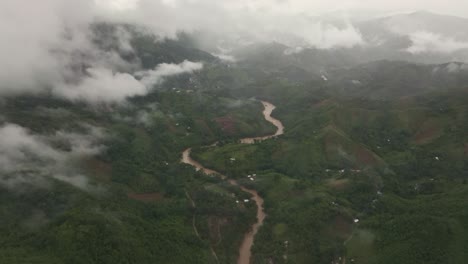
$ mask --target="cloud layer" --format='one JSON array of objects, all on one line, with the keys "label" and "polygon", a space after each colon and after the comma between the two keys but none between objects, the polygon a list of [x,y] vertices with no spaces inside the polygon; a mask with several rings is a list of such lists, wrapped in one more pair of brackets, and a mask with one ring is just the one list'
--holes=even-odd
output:
[{"label": "cloud layer", "polygon": [[[91,20],[91,7],[89,1],[47,0],[35,3],[25,0],[8,0],[0,2],[0,33],[4,41],[0,41],[0,94],[24,92],[35,92],[37,87],[60,79],[60,70],[64,65],[59,56],[52,56],[53,50],[69,50],[79,45],[83,47],[87,45],[77,35],[84,25]],[[72,28],[75,38],[66,40],[63,36],[67,27]],[[79,10],[78,14],[73,12]]]},{"label": "cloud layer", "polygon": [[[104,136],[101,130],[93,127],[87,127],[88,133],[84,134],[71,133],[60,131],[50,137],[46,137],[32,134],[26,129],[15,124],[6,124],[0,127],[0,185],[7,188],[16,189],[27,185],[38,186],[47,186],[51,178],[65,182],[79,188],[87,190],[89,186],[87,178],[84,176],[73,172],[71,164],[77,159],[87,156],[98,154],[103,148],[97,143]],[[53,147],[54,144],[63,146],[63,148]]]},{"label": "cloud layer", "polygon": [[77,85],[67,85],[65,84],[57,86],[53,91],[55,95],[75,101],[83,101],[92,103],[107,102],[115,103],[123,101],[129,96],[142,95],[146,94],[148,90],[145,86],[131,75],[127,73],[114,73],[110,70],[105,68],[89,68],[87,70],[88,76]]},{"label": "cloud layer", "polygon": [[468,49],[468,42],[460,41],[453,39],[455,38],[445,37],[434,33],[422,31],[424,32],[416,32],[409,35],[412,42],[412,46],[407,49],[408,52],[416,54],[421,53],[429,52],[440,53],[451,53],[456,52],[462,50]]},{"label": "cloud layer", "polygon": [[[201,69],[201,64],[186,62],[180,65],[163,64],[156,69],[143,74],[145,78],[141,81],[137,80],[131,73],[140,66],[128,62],[120,57],[119,52],[132,53],[129,33],[121,28],[116,31],[116,43],[110,43],[117,46],[115,50],[104,50],[98,47],[93,41],[93,32],[90,28],[90,24],[96,21],[106,21],[104,14],[110,15],[111,9],[119,5],[125,5],[125,1],[111,4],[101,3],[91,0],[74,1],[70,0],[45,0],[38,3],[22,0],[7,0],[0,2],[0,32],[5,40],[0,43],[0,95],[14,95],[28,93],[38,93],[51,91],[53,95],[76,101],[84,101],[92,103],[105,102],[120,102],[131,96],[145,94],[151,86],[162,81],[162,77],[192,71],[191,67],[195,65],[197,69]],[[166,72],[172,70],[176,72]]]},{"label": "cloud layer", "polygon": [[203,64],[198,62],[193,62],[185,60],[185,61],[179,64],[172,64],[164,63],[159,65],[153,70],[138,72],[135,74],[141,78],[141,83],[148,87],[161,83],[165,77],[177,75],[185,73],[191,73],[195,71],[201,70],[203,68]]},{"label": "cloud layer", "polygon": [[116,73],[111,70],[104,68],[87,68],[87,75],[82,81],[77,84],[63,84],[56,86],[53,90],[54,95],[74,101],[79,101],[91,103],[118,103],[123,101],[132,96],[145,95],[155,85],[162,83],[165,77],[194,72],[203,68],[203,64],[187,61],[177,64],[171,64],[165,63],[158,65],[154,70],[140,71],[134,74],[142,79],[138,81],[133,75],[126,73]]},{"label": "cloud layer", "polygon": [[[247,44],[257,41],[276,41],[293,47],[310,47],[322,49],[347,48],[365,44],[360,32],[347,19],[346,10],[366,9],[375,11],[380,10],[388,11],[427,8],[425,9],[468,16],[468,2],[459,0],[450,0],[442,2],[434,0],[415,0],[411,1],[393,0],[333,0],[323,1],[287,0],[125,0],[43,0],[39,1],[19,0],[0,0],[0,32],[3,40],[0,44],[0,96],[51,91],[55,95],[74,100],[117,102],[129,96],[144,94],[150,84],[160,82],[164,74],[158,73],[158,69],[145,73],[139,73],[142,77],[141,82],[131,75],[138,65],[129,65],[116,51],[102,51],[92,41],[92,33],[89,29],[89,24],[97,21],[135,23],[143,25],[162,36],[174,37],[181,30],[193,32],[206,31],[226,37],[228,41]],[[425,32],[416,32],[411,37],[414,44],[408,51],[415,53],[429,51],[446,53],[466,48],[467,43]],[[116,43],[119,51],[132,52],[128,34],[123,30],[119,30]],[[329,21],[316,16],[329,12],[333,13],[334,19]],[[233,61],[233,59],[220,51],[222,60]],[[82,67],[83,76],[76,76],[75,71]]]}]

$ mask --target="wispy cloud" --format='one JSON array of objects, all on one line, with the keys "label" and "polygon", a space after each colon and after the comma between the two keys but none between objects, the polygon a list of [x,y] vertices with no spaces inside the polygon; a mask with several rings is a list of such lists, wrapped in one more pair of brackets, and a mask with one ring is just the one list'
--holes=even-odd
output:
[{"label": "wispy cloud", "polygon": [[419,53],[431,52],[440,53],[450,53],[466,49],[468,49],[468,42],[458,41],[453,38],[443,36],[429,32],[417,32],[409,35],[412,42],[412,46],[407,49],[408,52],[416,54]]},{"label": "wispy cloud", "polygon": [[203,64],[199,62],[193,62],[185,60],[185,61],[179,64],[165,63],[161,64],[157,66],[152,70],[136,72],[136,76],[141,77],[141,83],[148,87],[161,83],[165,77],[177,75],[185,73],[191,73],[195,71],[201,70],[203,68]]},{"label": "wispy cloud", "polygon": [[[135,23],[143,25],[153,30],[157,35],[173,37],[180,31],[204,31],[221,33],[227,36],[247,36],[257,41],[284,41],[288,39],[300,39],[308,45],[320,48],[347,47],[363,43],[358,31],[349,26],[342,28],[310,21],[306,17],[289,14],[277,14],[275,10],[265,9],[265,4],[230,1],[199,0],[195,1],[181,0],[168,1],[164,0],[79,0],[43,0],[39,2],[24,0],[6,0],[0,2],[0,32],[4,40],[0,44],[0,95],[41,92],[54,86],[54,93],[74,100],[78,98],[89,99],[92,89],[103,88],[103,92],[111,92],[110,88],[104,87],[103,84],[115,85],[117,81],[123,81],[128,85],[129,91],[123,91],[121,86],[116,88],[116,96],[110,96],[112,101],[131,93],[140,94],[144,89],[127,75],[136,65],[130,65],[115,51],[99,49],[93,41],[93,35],[89,28],[90,23],[100,21]],[[71,80],[76,82],[76,70],[84,67],[88,76],[80,82],[91,87],[76,86],[76,91],[64,90],[56,87]],[[115,32],[118,51],[131,52],[130,35],[124,30],[120,29]],[[281,39],[276,36],[287,33],[288,37]],[[232,61],[231,57],[223,55],[222,59]],[[105,99],[99,95],[95,98]]]},{"label": "wispy cloud", "polygon": [[[0,31],[3,40],[0,44],[0,96],[27,93],[39,93],[53,89],[53,94],[73,100],[104,101],[117,102],[128,96],[145,93],[145,88],[132,75],[139,67],[122,59],[119,52],[132,52],[129,33],[121,28],[115,32],[117,50],[101,50],[93,41],[93,34],[88,27],[90,23],[102,21],[109,22],[135,23],[146,26],[154,33],[164,37],[175,37],[179,31],[198,32],[208,31],[217,36],[222,35],[228,40],[242,44],[258,41],[276,41],[293,47],[311,47],[321,49],[348,48],[365,44],[361,32],[345,19],[338,21],[327,21],[317,17],[316,14],[337,10],[336,6],[352,9],[364,7],[389,10],[398,9],[409,9],[422,6],[435,10],[451,6],[451,13],[466,12],[468,4],[455,0],[444,1],[391,1],[383,0],[370,2],[349,0],[315,1],[292,0],[284,1],[254,0],[228,0],[224,1],[210,0],[45,0],[38,1],[21,0],[2,0],[0,4]],[[466,48],[467,43],[423,32],[412,35],[413,45],[408,51],[415,53],[427,51],[450,52]],[[162,81],[156,68],[153,72],[144,73],[142,84]],[[223,53],[220,58],[230,62],[233,58]],[[109,98],[103,95],[109,92]]]},{"label": "wispy cloud", "polygon": [[[84,134],[70,133],[62,131],[58,131],[55,135],[50,136],[34,135],[25,128],[14,124],[6,124],[0,127],[0,185],[11,189],[15,189],[27,186],[47,186],[50,179],[54,179],[68,183],[78,188],[89,190],[90,186],[88,180],[85,176],[75,172],[72,165],[75,160],[87,156],[99,154],[103,147],[97,142],[105,136],[100,129],[87,126],[88,133]],[[54,146],[61,144],[62,148]]]},{"label": "wispy cloud", "polygon": [[137,80],[131,75],[127,73],[113,73],[110,69],[102,68],[91,68],[87,69],[88,75],[78,84],[59,84],[53,89],[53,93],[58,96],[75,101],[83,101],[93,103],[108,102],[115,103],[120,102],[131,96],[142,95],[146,94],[148,90],[143,83]]}]

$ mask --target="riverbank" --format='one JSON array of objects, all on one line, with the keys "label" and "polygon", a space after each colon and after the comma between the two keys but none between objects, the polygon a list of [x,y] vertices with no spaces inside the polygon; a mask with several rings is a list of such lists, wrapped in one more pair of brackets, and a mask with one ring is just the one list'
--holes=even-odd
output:
[{"label": "riverbank", "polygon": [[[253,224],[250,231],[245,235],[243,240],[239,249],[239,257],[237,263],[240,264],[250,264],[251,251],[254,241],[255,236],[263,223],[266,216],[263,207],[263,199],[256,190],[249,189],[241,185],[237,181],[230,179],[227,181],[232,185],[240,187],[242,191],[250,194],[257,207],[257,222]],[[272,104],[265,101],[261,101],[264,107],[263,115],[266,120],[277,127],[277,131],[272,135],[260,137],[246,138],[241,140],[241,143],[246,144],[251,144],[255,142],[269,139],[284,134],[284,126],[280,121],[270,116],[276,107]],[[182,162],[192,166],[208,175],[215,175],[224,180],[228,179],[228,177],[218,172],[205,167],[202,164],[191,158],[191,148],[184,150],[182,157]]]}]

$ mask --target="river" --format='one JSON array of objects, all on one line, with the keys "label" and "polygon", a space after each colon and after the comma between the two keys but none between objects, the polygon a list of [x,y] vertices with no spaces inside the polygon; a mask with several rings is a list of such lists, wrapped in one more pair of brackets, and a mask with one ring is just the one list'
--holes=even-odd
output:
[{"label": "river", "polygon": [[[257,209],[257,221],[252,226],[249,232],[245,234],[244,238],[239,249],[239,256],[237,264],[250,264],[251,252],[255,237],[266,216],[263,206],[264,200],[256,191],[245,187],[239,184],[236,180],[230,179],[226,176],[216,171],[207,168],[198,162],[191,158],[191,148],[184,150],[182,157],[182,162],[192,166],[208,175],[215,175],[227,181],[232,185],[239,186],[241,190],[252,195],[252,200],[256,203]],[[270,116],[276,107],[272,104],[265,101],[261,101],[264,107],[263,115],[266,120],[274,125],[277,129],[275,133],[271,135],[259,137],[241,139],[241,143],[246,144],[251,144],[256,141],[260,141],[272,138],[284,134],[284,126],[280,121]]]}]

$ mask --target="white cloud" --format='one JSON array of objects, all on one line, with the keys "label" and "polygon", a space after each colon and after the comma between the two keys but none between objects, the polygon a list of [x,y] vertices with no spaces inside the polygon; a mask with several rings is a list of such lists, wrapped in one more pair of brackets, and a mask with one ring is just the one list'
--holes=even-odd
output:
[{"label": "white cloud", "polygon": [[[67,81],[76,77],[70,70],[71,66],[80,67],[86,66],[90,75],[80,83],[102,88],[103,83],[114,84],[118,81],[124,81],[130,90],[124,92],[122,87],[117,86],[115,96],[111,95],[109,101],[117,101],[129,94],[140,94],[143,89],[126,72],[131,72],[132,65],[127,65],[117,53],[100,51],[90,40],[89,22],[100,21],[138,23],[149,27],[155,32],[164,36],[174,36],[179,30],[194,31],[199,30],[217,33],[242,43],[252,43],[252,41],[278,41],[293,47],[313,47],[322,49],[337,48],[347,48],[364,44],[360,32],[347,22],[341,26],[318,20],[313,16],[331,11],[363,8],[373,10],[379,9],[390,10],[422,8],[448,13],[468,15],[468,2],[460,0],[439,1],[435,0],[392,1],[386,0],[326,0],[316,1],[294,0],[107,0],[43,0],[39,1],[21,0],[1,0],[0,5],[0,33],[4,41],[0,41],[0,95],[41,92],[55,86],[54,92],[71,99],[89,99],[91,95],[106,100],[101,93],[93,94],[89,88],[78,86],[75,93],[57,88]],[[443,52],[465,48],[466,43],[427,34],[413,36],[414,45],[409,51],[416,52],[431,50]],[[117,33],[121,50],[130,52],[129,35],[119,29]],[[233,58],[224,56],[228,61]],[[102,91],[110,91],[108,87]]]},{"label": "white cloud", "polygon": [[91,1],[51,0],[46,0],[35,3],[27,0],[6,0],[0,2],[0,33],[2,37],[0,44],[0,94],[6,94],[28,92],[37,92],[39,87],[47,85],[60,79],[60,75],[63,65],[61,60],[52,55],[54,49],[68,48],[64,45],[63,36],[66,27],[71,28],[77,31],[90,20]]},{"label": "white cloud", "polygon": [[221,60],[227,62],[233,63],[237,61],[235,57],[231,55],[223,54],[219,54],[215,53],[217,54],[212,54],[212,55],[217,57]]},{"label": "white cloud", "polygon": [[343,28],[337,27],[329,23],[322,22],[311,19],[315,15],[326,10],[316,8],[307,1],[277,1],[251,0],[247,1],[231,0],[220,1],[210,0],[146,0],[132,1],[133,7],[116,12],[111,0],[104,1],[107,5],[102,4],[98,12],[100,16],[112,21],[138,23],[149,27],[159,34],[165,36],[174,37],[179,30],[193,32],[201,30],[217,34],[234,39],[238,36],[249,36],[250,40],[263,41],[280,41],[277,34],[292,36],[307,42],[308,46],[326,49],[332,47],[347,47],[362,44],[360,33],[349,24]]},{"label": "white cloud", "polygon": [[304,48],[302,47],[295,47],[293,48],[289,48],[284,51],[283,54],[286,55],[298,54],[302,52],[303,50],[304,52]]},{"label": "white cloud", "polygon": [[118,11],[124,11],[131,10],[137,8],[139,0],[94,0],[97,5],[97,6],[102,8],[107,9]]},{"label": "white cloud", "polygon": [[416,54],[419,53],[431,52],[438,53],[450,53],[466,49],[468,49],[468,42],[458,41],[452,38],[448,37],[444,37],[440,35],[429,32],[417,32],[409,35],[412,42],[412,46],[407,49],[408,52]]},{"label": "white cloud", "polygon": [[62,160],[63,157],[61,153],[51,147],[41,140],[31,135],[23,128],[19,126],[11,124],[8,124],[0,128],[0,167],[3,172],[10,173],[21,169],[26,161],[36,159],[36,158],[45,161],[57,161]]},{"label": "white cloud", "polygon": [[361,33],[351,23],[344,21],[339,25],[335,25],[330,23],[324,22],[319,19],[303,15],[279,15],[277,16],[262,16],[251,18],[251,21],[246,24],[244,30],[250,34],[252,40],[257,41],[268,42],[275,41],[293,47],[306,47],[322,49],[343,48],[350,48],[359,45],[365,44]]},{"label": "white cloud", "polygon": [[455,63],[451,63],[446,66],[446,70],[450,73],[453,73],[463,71],[467,71],[468,69],[468,65],[463,63],[464,64]]},{"label": "white cloud", "polygon": [[[364,44],[361,33],[355,28],[351,24],[347,24],[345,28],[340,28],[330,25],[323,25],[321,22],[313,27],[315,30],[309,33],[304,32],[304,35],[311,45],[315,47],[324,49],[337,48],[350,48],[355,46]],[[319,36],[318,38],[315,36]]]},{"label": "white cloud", "polygon": [[172,64],[164,63],[159,65],[152,70],[142,71],[137,72],[134,74],[142,79],[138,81],[134,76],[128,73],[116,73],[106,68],[91,68],[87,69],[87,76],[77,84],[67,84],[57,85],[53,90],[54,95],[74,101],[81,101],[95,104],[103,102],[106,103],[118,103],[123,101],[132,96],[144,95],[155,85],[162,83],[165,77],[194,72],[203,68],[203,64],[198,62],[192,62],[187,60],[179,64]]},{"label": "white cloud", "polygon": [[109,102],[114,103],[124,101],[128,96],[143,95],[147,93],[147,88],[140,82],[131,75],[127,73],[114,73],[110,70],[105,68],[87,68],[88,76],[77,85],[67,85],[65,84],[57,86],[53,91],[54,94],[71,100],[85,101],[90,103]]},{"label": "white cloud", "polygon": [[[20,126],[13,124],[5,124],[0,129],[0,185],[8,188],[15,189],[25,185],[43,186],[47,186],[48,182],[47,179],[52,178],[69,183],[79,188],[88,189],[89,185],[87,178],[85,176],[72,172],[70,164],[74,159],[78,159],[84,156],[88,156],[98,154],[103,148],[97,143],[104,135],[99,129],[87,126],[88,134],[83,134],[69,133],[60,131],[55,135],[47,137],[32,134],[26,129]],[[68,150],[63,150],[53,146],[52,142],[59,144],[66,145]]]},{"label": "white cloud", "polygon": [[172,64],[164,63],[157,66],[154,70],[142,71],[135,74],[141,78],[141,82],[148,87],[161,83],[165,77],[177,75],[185,73],[191,73],[195,71],[201,70],[203,68],[203,64],[199,62],[193,62],[185,60],[185,61],[179,64]]},{"label": "white cloud", "polygon": [[[138,66],[127,63],[114,51],[104,51],[98,48],[92,41],[92,33],[89,29],[89,24],[95,21],[110,18],[142,7],[138,1],[122,0],[115,1],[105,0],[100,1],[88,0],[79,1],[69,0],[44,0],[37,4],[26,0],[7,0],[0,2],[0,32],[6,41],[0,42],[0,95],[13,95],[27,93],[39,93],[51,90],[54,95],[76,101],[84,101],[92,103],[103,102],[120,102],[129,96],[142,95],[148,91],[147,87],[161,82],[164,76],[193,71],[201,68],[200,64],[185,62],[180,65],[162,64],[156,70],[145,72],[142,81],[136,80],[131,74]],[[119,51],[126,52],[133,52],[130,42],[131,35],[120,26],[115,33]],[[84,68],[84,77],[76,70]],[[131,21],[124,18],[124,22]]]}]

